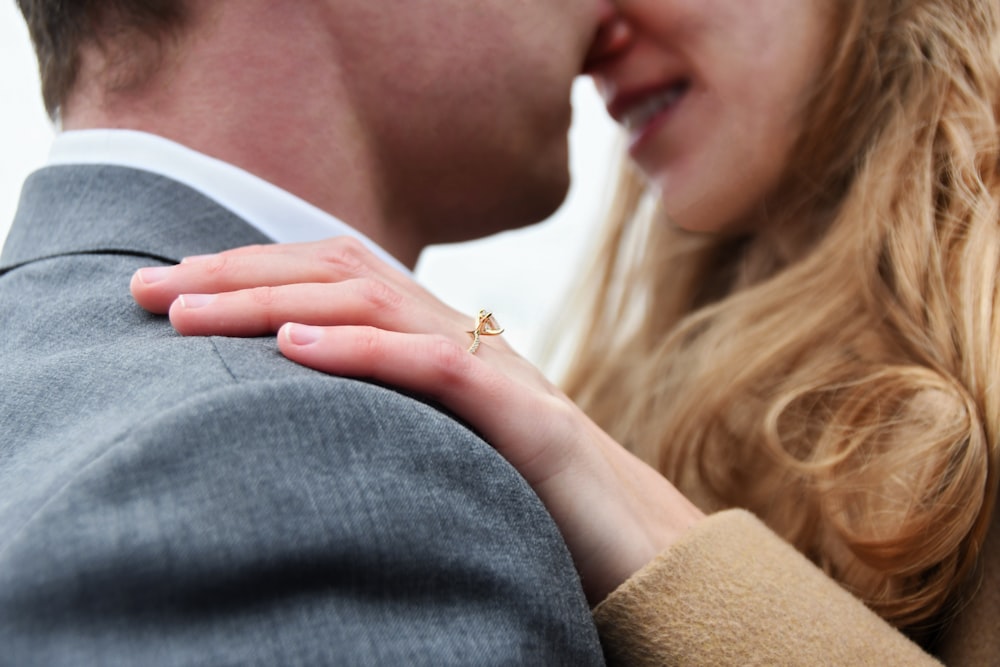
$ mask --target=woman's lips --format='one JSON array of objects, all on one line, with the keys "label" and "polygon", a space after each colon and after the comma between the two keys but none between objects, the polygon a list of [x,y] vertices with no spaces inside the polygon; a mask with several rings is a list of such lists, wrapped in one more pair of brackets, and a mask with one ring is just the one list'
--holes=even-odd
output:
[{"label": "woman's lips", "polygon": [[630,152],[634,153],[672,114],[690,87],[689,80],[679,80],[665,86],[660,86],[653,89],[620,95],[609,106],[609,112],[628,132],[630,139]]}]

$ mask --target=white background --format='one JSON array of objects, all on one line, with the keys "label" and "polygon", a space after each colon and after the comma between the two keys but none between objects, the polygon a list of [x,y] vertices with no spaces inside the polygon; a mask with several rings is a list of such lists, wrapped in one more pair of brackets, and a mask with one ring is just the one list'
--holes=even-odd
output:
[{"label": "white background", "polygon": [[[575,115],[571,136],[573,186],[565,205],[549,220],[534,227],[459,245],[434,247],[425,252],[417,268],[418,279],[446,302],[472,316],[481,306],[491,308],[507,331],[505,337],[528,357],[536,357],[543,329],[558,302],[583,269],[582,258],[596,232],[606,199],[615,137],[614,129],[589,81],[581,80],[575,85],[573,99]],[[37,68],[23,21],[13,1],[0,1],[0,239],[5,237],[16,208],[18,192],[25,177],[44,162],[53,131],[44,112],[38,87]]]}]

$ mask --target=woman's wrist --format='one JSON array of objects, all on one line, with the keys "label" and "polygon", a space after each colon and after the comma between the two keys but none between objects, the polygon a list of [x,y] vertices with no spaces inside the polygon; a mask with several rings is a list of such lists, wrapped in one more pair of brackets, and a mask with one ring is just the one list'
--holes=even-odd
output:
[{"label": "woman's wrist", "polygon": [[601,513],[590,517],[591,529],[597,531],[589,548],[578,553],[577,561],[588,597],[592,604],[596,604],[676,542],[689,530],[705,518],[704,514],[657,471],[626,450],[601,431],[596,430],[600,445],[592,450],[600,453],[601,460],[591,469],[599,472],[599,479],[590,481],[582,488],[601,496],[583,504]]}]

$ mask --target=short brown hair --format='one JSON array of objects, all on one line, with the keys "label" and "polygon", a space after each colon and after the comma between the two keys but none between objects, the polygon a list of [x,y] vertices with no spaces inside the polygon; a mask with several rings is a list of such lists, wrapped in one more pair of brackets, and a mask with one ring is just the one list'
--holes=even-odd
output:
[{"label": "short brown hair", "polygon": [[140,84],[159,57],[148,58],[149,53],[158,54],[164,38],[172,34],[183,25],[186,17],[186,0],[77,0],[70,2],[55,0],[16,0],[26,21],[39,64],[43,99],[48,112],[53,119],[75,84],[79,72],[81,47],[90,44],[96,45],[106,52],[109,47],[115,47],[120,61],[129,61],[125,80],[116,72],[115,88]]}]

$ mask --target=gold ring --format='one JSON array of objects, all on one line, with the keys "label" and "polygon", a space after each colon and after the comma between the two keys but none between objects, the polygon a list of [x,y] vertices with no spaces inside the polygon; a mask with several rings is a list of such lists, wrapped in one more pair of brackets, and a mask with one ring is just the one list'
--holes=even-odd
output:
[{"label": "gold ring", "polygon": [[466,332],[474,337],[468,351],[474,355],[480,347],[480,336],[495,336],[503,333],[504,329],[500,327],[492,313],[482,308],[477,315],[474,329]]}]

